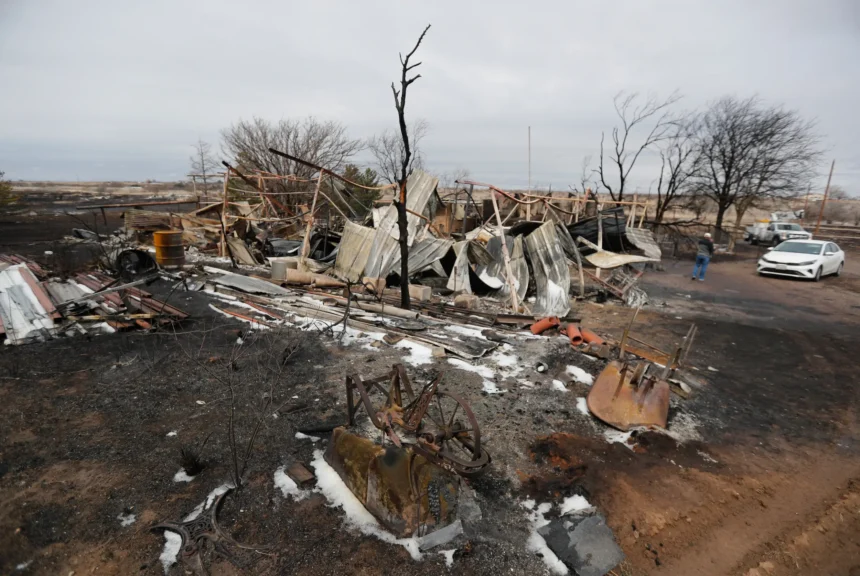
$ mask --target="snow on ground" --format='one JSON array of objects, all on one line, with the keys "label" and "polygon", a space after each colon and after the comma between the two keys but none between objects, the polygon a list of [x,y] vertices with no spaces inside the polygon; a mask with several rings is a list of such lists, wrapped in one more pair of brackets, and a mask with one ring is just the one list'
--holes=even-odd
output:
[{"label": "snow on ground", "polygon": [[117,517],[122,527],[126,527],[132,525],[136,520],[136,514],[130,514],[120,513]]},{"label": "snow on ground", "polygon": [[470,337],[486,340],[486,337],[482,333],[482,329],[475,327],[470,327],[452,324],[445,326],[445,330]]},{"label": "snow on ground", "polygon": [[178,432],[174,430],[169,432],[165,435],[168,437],[173,437],[177,436]]},{"label": "snow on ground", "polygon": [[176,473],[173,478],[173,482],[191,482],[195,477],[187,474],[184,468],[180,468]]},{"label": "snow on ground", "polygon": [[315,491],[322,493],[333,507],[339,507],[343,509],[346,523],[366,535],[373,536],[385,542],[402,546],[406,549],[414,560],[420,560],[422,556],[419,549],[419,544],[417,538],[399,539],[392,534],[384,530],[377,521],[348,488],[334,469],[324,460],[322,451],[316,449],[311,465],[314,469],[317,477],[317,487]]},{"label": "snow on ground", "polygon": [[300,432],[296,432],[295,437],[295,438],[300,439],[305,439],[309,440],[314,443],[315,443],[320,440],[320,438],[316,436],[310,436]]},{"label": "snow on ground", "polygon": [[592,507],[590,503],[582,496],[578,495],[576,495],[565,498],[559,506],[560,510],[560,515],[565,515],[586,510]]},{"label": "snow on ground", "polygon": [[674,415],[666,430],[656,429],[659,432],[668,435],[680,443],[692,441],[700,441],[703,439],[698,430],[699,422],[693,415],[681,412]]},{"label": "snow on ground", "polygon": [[499,389],[493,379],[496,375],[496,371],[486,366],[474,365],[458,358],[449,358],[448,363],[460,369],[476,373],[484,379],[482,384],[484,392],[491,394],[496,394],[506,392],[506,390]]},{"label": "snow on ground", "polygon": [[553,390],[559,391],[562,392],[567,392],[569,391],[563,382],[559,380],[554,379],[552,382],[552,386]]},{"label": "snow on ground", "polygon": [[274,473],[274,485],[282,491],[284,497],[292,497],[296,500],[301,500],[308,496],[308,492],[300,489],[296,483],[286,474],[284,466],[280,466]]},{"label": "snow on ground", "polygon": [[[169,530],[164,530],[165,544],[161,554],[159,558],[163,566],[165,574],[168,574],[172,565],[176,564],[178,555],[181,547],[181,539],[180,535]],[[208,494],[206,499],[202,502],[188,515],[182,520],[186,522],[193,520],[206,510],[212,506],[216,498],[225,493],[234,487],[232,483],[224,483],[213,490]]]},{"label": "snow on ground", "polygon": [[631,436],[632,432],[624,432],[611,428],[606,428],[603,432],[604,439],[610,443],[620,443],[632,450],[632,446],[627,442]]},{"label": "snow on ground", "polygon": [[545,518],[545,514],[551,510],[553,504],[547,503],[542,503],[535,508],[535,500],[526,500],[520,504],[529,512],[527,517],[531,527],[531,532],[526,545],[528,550],[541,556],[544,562],[551,573],[558,575],[565,575],[569,573],[567,566],[553,553],[542,536],[536,531],[551,522]]},{"label": "snow on ground", "polygon": [[582,414],[587,415],[590,413],[587,405],[587,401],[585,397],[578,397],[576,405],[577,408]]},{"label": "snow on ground", "polygon": [[431,348],[427,346],[405,339],[398,342],[394,345],[395,348],[406,349],[410,351],[410,355],[403,358],[403,361],[414,366],[431,363],[433,360]]},{"label": "snow on ground", "polygon": [[588,385],[591,385],[593,382],[593,376],[581,368],[575,366],[569,365],[566,369],[567,373],[571,375],[575,381]]},{"label": "snow on ground", "polygon": [[443,555],[445,559],[446,567],[453,567],[454,555],[457,549],[452,549],[450,550],[445,550],[439,551],[439,554]]}]

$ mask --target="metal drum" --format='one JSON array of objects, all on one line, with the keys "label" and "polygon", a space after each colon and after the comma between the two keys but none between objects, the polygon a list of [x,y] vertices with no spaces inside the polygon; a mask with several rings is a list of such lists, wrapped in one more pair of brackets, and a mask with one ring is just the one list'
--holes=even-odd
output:
[{"label": "metal drum", "polygon": [[183,231],[173,230],[167,231],[157,231],[153,233],[154,244],[156,251],[156,262],[163,267],[182,267],[185,263],[185,255],[182,238]]}]

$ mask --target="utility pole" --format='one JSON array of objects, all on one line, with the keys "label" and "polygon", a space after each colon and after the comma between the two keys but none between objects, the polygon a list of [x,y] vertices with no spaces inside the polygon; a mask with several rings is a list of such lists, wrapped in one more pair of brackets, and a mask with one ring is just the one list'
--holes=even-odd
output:
[{"label": "utility pole", "polygon": [[[531,195],[531,128],[529,125],[528,130],[528,194]],[[526,221],[531,220],[531,203],[526,204]]]},{"label": "utility pole", "polygon": [[808,201],[811,188],[811,182],[808,186],[805,198],[803,213],[803,217],[802,220],[805,221],[807,217]]},{"label": "utility pole", "polygon": [[832,162],[825,190],[816,225],[815,232],[816,237],[819,232],[822,217],[826,203],[829,191],[832,176],[835,165],[835,158]]}]

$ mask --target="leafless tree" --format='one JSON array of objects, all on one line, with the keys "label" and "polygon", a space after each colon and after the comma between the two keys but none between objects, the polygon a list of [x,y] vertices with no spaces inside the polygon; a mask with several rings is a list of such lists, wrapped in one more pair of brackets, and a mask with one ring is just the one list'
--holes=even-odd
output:
[{"label": "leafless tree", "polygon": [[[612,149],[607,153],[605,149],[605,132],[601,137],[600,154],[597,172],[601,184],[609,193],[612,199],[618,201],[623,201],[627,180],[641,153],[666,138],[672,129],[671,106],[679,100],[681,96],[676,91],[663,101],[653,96],[649,96],[642,101],[638,93],[627,93],[621,92],[614,99],[614,107],[621,124],[613,128],[611,133]],[[634,143],[637,132],[648,130],[644,138]]]},{"label": "leafless tree", "polygon": [[453,189],[457,186],[456,182],[460,180],[465,180],[470,178],[470,172],[468,169],[461,167],[456,168],[456,169],[442,173],[438,175],[439,181],[439,188],[440,194],[444,191],[448,191]]},{"label": "leafless tree", "polygon": [[661,167],[656,186],[657,201],[655,215],[653,221],[655,225],[661,224],[667,211],[680,197],[686,190],[687,183],[693,174],[695,159],[695,148],[693,138],[695,131],[695,116],[676,119],[669,133],[660,147]]},{"label": "leafless tree", "polygon": [[408,262],[408,235],[406,206],[407,196],[407,181],[411,168],[412,153],[405,113],[407,87],[420,78],[420,73],[408,79],[408,74],[414,69],[421,65],[421,61],[410,65],[410,58],[414,55],[430,28],[429,23],[420,36],[414,47],[404,59],[400,53],[401,72],[400,87],[399,91],[393,81],[391,87],[397,111],[403,150],[397,182],[399,189],[399,194],[394,203],[398,214],[399,240],[401,259],[400,281],[401,285],[401,308],[410,309],[411,301],[409,293]]},{"label": "leafless tree", "polygon": [[[314,177],[315,169],[269,152],[269,148],[274,148],[332,171],[340,173],[351,158],[364,147],[363,141],[349,137],[345,126],[335,121],[321,121],[311,117],[301,120],[282,120],[275,123],[256,117],[249,121],[242,120],[222,131],[222,150],[225,156],[232,158],[239,169],[245,171],[260,170],[283,176],[294,175],[304,178]],[[296,189],[296,185],[278,181],[272,187],[282,191]]]},{"label": "leafless tree", "polygon": [[194,153],[190,156],[191,170],[193,174],[202,176],[204,194],[208,195],[208,181],[217,170],[218,162],[211,150],[211,145],[199,138],[197,143],[193,145]]},{"label": "leafless tree", "polygon": [[592,188],[592,177],[595,171],[591,169],[592,155],[588,155],[583,158],[581,163],[580,178],[578,186],[574,185],[569,186],[572,192],[578,194],[584,194],[587,188]]},{"label": "leafless tree", "polygon": [[[388,129],[379,134],[375,135],[368,140],[367,146],[373,156],[377,172],[383,180],[391,184],[398,183],[406,152],[401,134],[394,130]],[[411,157],[407,164],[407,178],[415,169],[424,169],[424,159],[420,144],[427,132],[429,125],[426,120],[420,119],[408,126],[409,140],[411,148]]]},{"label": "leafless tree", "polygon": [[819,139],[814,131],[815,123],[801,118],[797,112],[777,106],[766,106],[757,96],[742,100],[733,97],[724,97],[711,104],[702,117],[695,136],[696,170],[692,180],[695,190],[712,199],[717,208],[716,227],[722,230],[725,213],[734,205],[738,226],[747,210],[764,200],[794,195],[798,190],[804,189],[813,176],[820,157]]}]

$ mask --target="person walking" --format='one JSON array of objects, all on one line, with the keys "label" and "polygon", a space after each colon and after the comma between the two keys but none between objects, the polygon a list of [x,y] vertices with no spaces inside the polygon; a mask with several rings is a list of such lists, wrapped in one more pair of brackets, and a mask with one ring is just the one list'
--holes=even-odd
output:
[{"label": "person walking", "polygon": [[698,241],[698,246],[696,258],[691,280],[696,280],[698,275],[698,281],[704,281],[705,274],[710,260],[714,252],[714,246],[711,235],[710,233],[705,233],[703,238]]}]

